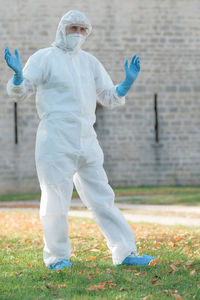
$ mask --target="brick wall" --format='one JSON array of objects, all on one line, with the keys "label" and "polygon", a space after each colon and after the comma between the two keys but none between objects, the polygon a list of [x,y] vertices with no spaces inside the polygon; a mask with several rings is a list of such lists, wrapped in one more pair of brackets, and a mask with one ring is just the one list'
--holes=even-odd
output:
[{"label": "brick wall", "polygon": [[[142,0],[126,1],[114,0],[109,3],[105,0],[99,1],[90,0],[80,1],[73,1],[73,7],[66,1],[38,0],[34,1],[28,0],[0,0],[1,7],[0,14],[1,23],[0,30],[1,35],[0,98],[0,194],[7,193],[27,192],[39,190],[34,161],[34,146],[38,119],[35,108],[34,97],[18,105],[18,144],[15,144],[14,125],[14,104],[8,101],[6,90],[6,84],[12,73],[3,61],[3,48],[7,43],[12,51],[17,46],[24,64],[30,55],[40,48],[48,47],[54,39],[58,23],[62,15],[70,9],[78,9],[86,13],[93,25],[93,31],[83,49],[95,55],[104,65],[115,83],[120,82],[124,77],[123,66],[125,58],[131,58],[132,54],[137,53],[141,56],[141,72],[131,91],[126,98],[126,106],[111,111],[101,107],[97,108],[97,133],[105,154],[105,167],[112,186],[176,185],[199,185],[200,179],[200,41],[200,2],[196,0]],[[155,119],[154,102],[155,94],[157,94],[159,128],[158,132],[159,142],[155,142]]]}]

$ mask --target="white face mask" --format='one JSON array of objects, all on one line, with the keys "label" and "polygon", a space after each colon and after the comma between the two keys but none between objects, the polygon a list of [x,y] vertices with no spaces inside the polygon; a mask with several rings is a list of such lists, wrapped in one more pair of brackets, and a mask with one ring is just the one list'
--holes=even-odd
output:
[{"label": "white face mask", "polygon": [[67,34],[65,40],[65,42],[67,50],[74,52],[79,50],[85,41],[86,37],[81,34]]}]

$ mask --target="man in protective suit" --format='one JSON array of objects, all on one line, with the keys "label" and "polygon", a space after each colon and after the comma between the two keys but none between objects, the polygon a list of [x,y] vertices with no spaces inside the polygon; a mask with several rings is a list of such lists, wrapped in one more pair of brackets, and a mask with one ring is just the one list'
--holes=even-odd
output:
[{"label": "man in protective suit", "polygon": [[105,107],[112,108],[122,105],[126,102],[124,97],[137,77],[140,70],[139,56],[134,55],[129,66],[127,59],[124,66],[125,70],[125,78],[123,82],[115,86],[101,63],[92,55],[82,50],[81,47],[92,30],[91,24],[84,14],[73,9],[63,16],[58,26],[55,40],[51,47],[39,50],[29,58],[23,70],[19,54],[16,48],[14,57],[6,45],[5,52],[5,58],[8,66],[14,70],[14,75],[9,81],[7,87],[8,94],[13,100],[18,102],[27,98],[32,94],[36,94],[36,106],[38,114],[41,120],[37,131],[35,155],[36,166],[41,189],[41,195],[40,216],[43,228],[45,245],[43,253],[44,261],[47,267],[57,270],[66,267],[71,267],[70,259],[70,242],[68,236],[68,225],[67,214],[70,204],[74,184],[81,199],[93,214],[95,220],[101,229],[105,237],[115,265],[126,264],[147,265],[154,257],[146,255],[141,256],[137,254],[134,236],[132,231],[119,209],[114,206],[114,193],[108,182],[103,166],[103,153],[100,147],[93,127],[95,119],[96,100]]}]

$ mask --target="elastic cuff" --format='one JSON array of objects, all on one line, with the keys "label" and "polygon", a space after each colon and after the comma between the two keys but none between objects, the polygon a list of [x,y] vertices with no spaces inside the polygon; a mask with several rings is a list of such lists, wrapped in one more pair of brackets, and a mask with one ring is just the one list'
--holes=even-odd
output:
[{"label": "elastic cuff", "polygon": [[114,97],[119,100],[119,103],[124,104],[125,104],[125,97],[124,96],[120,96],[117,91],[117,89],[118,85],[117,84],[114,88]]},{"label": "elastic cuff", "polygon": [[134,252],[136,255],[137,257],[138,255],[136,249],[131,248],[127,250],[121,249],[120,253],[121,251],[120,255],[113,255],[112,260],[113,260],[113,264],[115,265],[119,265],[123,262],[125,258],[129,256],[130,254]]},{"label": "elastic cuff", "polygon": [[12,80],[14,85],[20,85],[23,81],[24,80],[22,72],[21,74],[14,73],[16,74],[13,75],[13,79]]},{"label": "elastic cuff", "polygon": [[117,96],[121,98],[122,97],[126,95],[122,93],[121,93],[119,88],[119,84],[118,87],[117,85],[115,91],[117,95]]}]

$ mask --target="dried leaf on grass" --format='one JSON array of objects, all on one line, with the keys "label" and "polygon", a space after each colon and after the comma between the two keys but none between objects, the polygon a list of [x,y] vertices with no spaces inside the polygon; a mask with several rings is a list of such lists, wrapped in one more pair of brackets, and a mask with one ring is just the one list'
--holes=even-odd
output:
[{"label": "dried leaf on grass", "polygon": [[162,283],[158,283],[157,281],[161,279],[162,278],[156,275],[154,278],[155,278],[151,283],[155,286],[161,286],[165,284]]},{"label": "dried leaf on grass", "polygon": [[90,261],[96,259],[96,256],[91,256],[87,258],[87,261]]},{"label": "dried leaf on grass", "polygon": [[154,281],[153,279],[152,284],[154,284],[160,279],[162,278],[156,275],[154,278]]},{"label": "dried leaf on grass", "polygon": [[28,263],[26,264],[30,267],[32,267],[34,266],[30,263]]},{"label": "dried leaf on grass", "polygon": [[129,281],[127,282],[132,282],[133,280],[129,278],[125,278],[125,280]]},{"label": "dried leaf on grass", "polygon": [[184,298],[183,298],[179,295],[178,294],[174,296],[176,300],[184,300]]},{"label": "dried leaf on grass", "polygon": [[63,270],[59,269],[55,271],[57,272],[55,273],[59,273]]},{"label": "dried leaf on grass", "polygon": [[89,250],[92,252],[100,252],[101,250],[94,248]]},{"label": "dried leaf on grass", "polygon": [[168,296],[172,296],[175,297],[176,300],[184,300],[184,298],[183,298],[179,295],[177,290],[172,290],[168,289],[170,290],[163,290],[163,293]]},{"label": "dried leaf on grass", "polygon": [[148,295],[143,298],[140,300],[147,300],[152,297],[152,295]]},{"label": "dried leaf on grass", "polygon": [[122,287],[121,286],[120,291],[126,291],[135,289],[131,286],[132,287],[126,287],[128,288]]},{"label": "dried leaf on grass", "polygon": [[157,260],[159,259],[154,259],[150,261],[149,266],[154,266],[161,261]]},{"label": "dried leaf on grass", "polygon": [[179,270],[179,268],[178,268],[173,264],[170,265],[170,266],[173,271],[173,274]]},{"label": "dried leaf on grass", "polygon": [[96,276],[96,275],[92,273],[88,273],[87,276],[87,278],[91,278]]},{"label": "dried leaf on grass", "polygon": [[59,287],[55,286],[51,286],[51,285],[46,283],[46,285],[45,283],[46,288],[53,290],[55,290]]},{"label": "dried leaf on grass", "polygon": [[194,261],[190,261],[192,260],[188,261],[183,265],[188,266],[192,266],[190,265],[194,264]]},{"label": "dried leaf on grass", "polygon": [[93,290],[97,291],[100,290],[104,290],[107,288],[105,287],[112,288],[116,286],[116,284],[110,281],[104,281],[106,282],[101,282],[97,285],[94,285],[88,288],[85,289],[89,290]]},{"label": "dried leaf on grass", "polygon": [[191,276],[195,275],[196,271],[197,270],[192,270],[190,273]]},{"label": "dried leaf on grass", "polygon": [[142,300],[147,300],[153,297],[157,299],[159,298],[153,295],[148,295],[141,299]]},{"label": "dried leaf on grass", "polygon": [[111,256],[106,256],[102,258],[100,259],[102,260],[107,260],[111,259]]},{"label": "dried leaf on grass", "polygon": [[53,290],[60,289],[58,288],[68,287],[66,286],[68,285],[64,284],[53,286],[49,284],[45,283],[46,288]]}]

